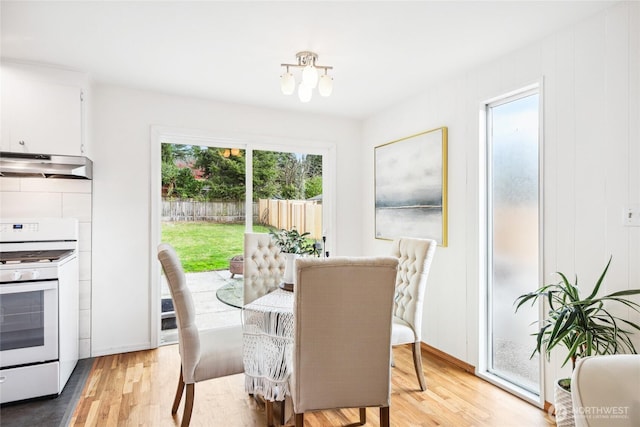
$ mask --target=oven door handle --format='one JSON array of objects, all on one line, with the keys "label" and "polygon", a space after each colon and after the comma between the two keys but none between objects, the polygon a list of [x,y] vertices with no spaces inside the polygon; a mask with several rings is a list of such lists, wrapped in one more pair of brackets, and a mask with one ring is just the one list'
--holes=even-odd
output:
[{"label": "oven door handle", "polygon": [[6,284],[0,285],[0,295],[18,293],[23,293],[28,292],[49,290],[53,290],[57,289],[57,281],[43,281],[41,282],[33,282],[17,284]]}]

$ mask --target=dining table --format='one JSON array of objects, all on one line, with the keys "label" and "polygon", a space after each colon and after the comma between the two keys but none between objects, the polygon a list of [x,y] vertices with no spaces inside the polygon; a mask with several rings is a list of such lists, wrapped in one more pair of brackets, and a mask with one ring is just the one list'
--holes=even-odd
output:
[{"label": "dining table", "polygon": [[272,427],[274,418],[274,402],[279,413],[279,423],[284,424],[287,407],[285,401],[290,402],[290,395],[289,380],[292,370],[292,365],[294,338],[294,316],[293,311],[294,293],[279,288],[243,306],[242,320],[243,338],[243,360],[245,372],[245,391],[255,397],[259,396],[265,401],[267,410],[267,425]]}]

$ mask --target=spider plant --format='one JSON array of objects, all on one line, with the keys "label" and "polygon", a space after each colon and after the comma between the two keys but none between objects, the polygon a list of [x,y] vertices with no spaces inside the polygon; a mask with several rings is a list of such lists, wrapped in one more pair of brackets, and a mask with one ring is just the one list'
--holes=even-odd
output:
[{"label": "spider plant", "polygon": [[596,297],[611,263],[611,257],[591,293],[585,298],[580,297],[577,275],[572,285],[563,273],[557,272],[561,280],[557,283],[543,286],[535,291],[519,296],[516,300],[516,311],[529,301],[533,306],[540,298],[547,302],[548,310],[547,317],[540,322],[540,328],[536,335],[537,343],[531,357],[538,353],[545,353],[548,360],[552,350],[559,345],[563,345],[569,350],[562,367],[571,359],[573,369],[578,358],[595,355],[622,353],[638,353],[629,336],[635,330],[640,330],[637,324],[613,315],[609,310],[611,303],[620,303],[640,313],[640,305],[623,297],[640,294],[640,289],[632,289],[612,293],[601,297]]}]

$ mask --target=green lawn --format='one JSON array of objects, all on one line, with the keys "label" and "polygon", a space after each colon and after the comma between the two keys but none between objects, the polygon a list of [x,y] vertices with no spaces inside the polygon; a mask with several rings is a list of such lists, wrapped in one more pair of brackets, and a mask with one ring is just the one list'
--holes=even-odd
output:
[{"label": "green lawn", "polygon": [[[180,258],[185,272],[198,272],[214,270],[225,270],[229,268],[229,259],[236,255],[243,255],[243,248],[245,224],[222,224],[206,222],[163,222],[162,227],[162,242],[169,243],[174,247]],[[268,232],[269,228],[264,226],[254,225],[254,232]]]}]

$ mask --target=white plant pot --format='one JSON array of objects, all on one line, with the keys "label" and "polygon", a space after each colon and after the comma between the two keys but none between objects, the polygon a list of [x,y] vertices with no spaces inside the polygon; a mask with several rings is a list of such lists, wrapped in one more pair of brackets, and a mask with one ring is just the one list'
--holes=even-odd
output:
[{"label": "white plant pot", "polygon": [[288,284],[295,284],[295,260],[300,256],[297,254],[285,253],[285,269],[283,277],[283,283]]},{"label": "white plant pot", "polygon": [[555,415],[556,425],[559,427],[574,427],[575,423],[572,398],[571,393],[559,385],[557,380],[555,383],[554,397]]}]

